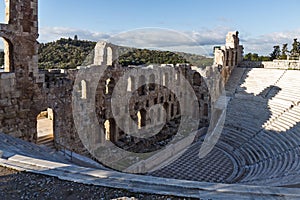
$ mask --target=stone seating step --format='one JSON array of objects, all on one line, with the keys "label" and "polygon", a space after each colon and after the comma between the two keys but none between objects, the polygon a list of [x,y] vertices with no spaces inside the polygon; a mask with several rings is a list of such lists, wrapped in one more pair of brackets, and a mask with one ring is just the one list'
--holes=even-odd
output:
[{"label": "stone seating step", "polygon": [[[258,168],[256,169],[252,169],[252,171],[248,175],[242,182],[262,180],[268,178],[272,178],[276,176],[284,176],[286,173],[288,171],[294,167],[296,167],[295,166],[294,162],[290,161],[293,160],[295,155],[293,151],[287,151],[287,152],[280,154],[279,158],[275,159],[267,160],[263,162],[257,163],[254,168]],[[265,163],[269,163],[270,164],[265,164]],[[297,163],[296,163],[297,166],[299,164]]]},{"label": "stone seating step", "polygon": [[279,92],[276,96],[276,98],[285,99],[289,101],[292,101],[299,100],[300,96],[297,92],[300,92],[296,90],[285,90],[287,89],[284,90]]},{"label": "stone seating step", "polygon": [[[283,151],[284,149],[279,145],[271,145],[271,148],[269,148],[271,143],[272,144],[273,144],[277,142],[276,139],[269,134],[268,134],[264,131],[262,131],[262,133],[258,135],[257,140],[262,142],[265,148],[267,148],[270,154],[270,158],[271,157]],[[267,144],[269,145],[266,145]]]},{"label": "stone seating step", "polygon": [[284,132],[289,129],[289,126],[285,125],[286,124],[281,124],[276,121],[272,122],[268,127],[269,127],[278,132]]},{"label": "stone seating step", "polygon": [[288,120],[296,121],[294,122],[299,123],[300,121],[300,114],[295,110],[290,110],[289,112],[285,113],[285,118],[290,119]]},{"label": "stone seating step", "polygon": [[38,158],[46,159],[54,161],[60,160],[58,161],[69,163],[64,156],[55,153],[50,149],[46,147],[42,147],[32,143],[27,142],[17,138],[4,134],[0,133],[0,141],[1,139],[0,146],[0,150],[4,150],[8,152],[14,153],[27,156],[29,155]]},{"label": "stone seating step", "polygon": [[244,132],[242,131],[238,131],[234,129],[227,129],[227,127],[223,128],[225,129],[224,132],[226,131],[226,135],[225,135],[221,138],[226,137],[232,137],[237,140],[235,141],[238,142],[240,144],[245,142],[249,139],[249,135],[244,135]]}]

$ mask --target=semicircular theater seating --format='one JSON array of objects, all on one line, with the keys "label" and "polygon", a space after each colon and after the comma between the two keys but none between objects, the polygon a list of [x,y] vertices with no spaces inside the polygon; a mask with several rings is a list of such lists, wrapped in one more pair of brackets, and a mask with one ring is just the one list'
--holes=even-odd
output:
[{"label": "semicircular theater seating", "polygon": [[[300,76],[300,71],[281,70],[256,68],[252,69],[246,69],[238,68],[234,70],[245,70],[234,90],[235,92],[227,107],[226,114],[226,119],[222,134],[212,153],[207,156],[196,164],[191,160],[197,160],[197,147],[199,151],[201,143],[192,147],[193,153],[189,150],[177,160],[166,167],[152,173],[152,175],[212,182],[235,183],[277,186],[297,184],[300,183],[300,163],[300,81],[296,81]],[[229,81],[237,79],[234,72]],[[216,165],[216,161],[223,161],[221,162]],[[204,168],[200,171],[198,167]],[[197,173],[202,173],[201,176]]]}]

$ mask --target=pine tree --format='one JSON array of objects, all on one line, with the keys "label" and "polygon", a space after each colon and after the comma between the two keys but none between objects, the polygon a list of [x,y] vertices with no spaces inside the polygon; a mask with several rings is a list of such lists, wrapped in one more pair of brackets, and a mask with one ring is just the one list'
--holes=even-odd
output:
[{"label": "pine tree", "polygon": [[282,54],[280,58],[283,59],[287,59],[287,56],[289,51],[288,50],[288,44],[286,43],[287,44],[283,44],[281,52],[282,52]]},{"label": "pine tree", "polygon": [[292,43],[291,55],[292,57],[297,58],[299,56],[300,52],[300,44],[297,40],[297,38],[295,38],[293,44]]},{"label": "pine tree", "polygon": [[280,56],[281,50],[280,52],[280,47],[281,46],[277,45],[273,47],[274,49],[272,53],[270,55],[271,60],[278,59]]}]

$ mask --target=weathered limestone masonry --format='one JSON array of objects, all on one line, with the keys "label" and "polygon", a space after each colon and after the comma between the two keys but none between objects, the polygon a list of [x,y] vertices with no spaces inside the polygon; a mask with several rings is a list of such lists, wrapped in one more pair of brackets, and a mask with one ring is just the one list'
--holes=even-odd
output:
[{"label": "weathered limestone masonry", "polygon": [[[71,93],[73,85],[71,80],[75,78],[67,78],[67,75],[61,73],[57,74],[52,72],[48,73],[38,72],[38,45],[37,41],[38,35],[38,0],[6,0],[6,23],[0,25],[0,36],[5,40],[5,68],[4,72],[0,73],[0,131],[25,140],[35,142],[37,138],[37,115],[48,108],[52,108],[55,112],[54,133],[65,133],[64,141],[71,141],[76,145],[72,140],[75,134],[71,111]],[[68,75],[72,76],[71,70]]]},{"label": "weathered limestone masonry", "polygon": [[243,61],[243,46],[239,44],[239,38],[238,36],[239,32],[237,31],[235,32],[229,32],[226,37],[226,45],[221,47],[215,47],[214,52],[214,65],[216,66],[220,66],[224,84],[227,82],[234,67],[236,67],[239,63]]},{"label": "weathered limestone masonry", "polygon": [[[56,147],[62,146],[79,153],[86,153],[76,130],[72,110],[72,94],[77,92],[83,98],[94,98],[98,122],[106,135],[98,135],[94,138],[108,139],[121,146],[130,149],[132,145],[138,145],[142,148],[147,147],[151,150],[156,148],[157,141],[163,142],[176,130],[180,121],[181,110],[179,106],[178,97],[167,88],[168,84],[182,76],[190,83],[197,96],[197,102],[184,101],[182,106],[197,104],[200,108],[200,113],[190,113],[188,115],[200,117],[199,127],[208,126],[211,115],[211,92],[215,100],[220,94],[220,89],[227,80],[233,67],[239,62],[242,52],[242,48],[239,44],[237,32],[229,33],[226,39],[226,46],[216,50],[216,65],[207,68],[203,75],[200,69],[186,65],[176,65],[152,66],[152,68],[161,68],[164,73],[146,77],[140,74],[129,77],[124,93],[133,91],[129,106],[130,115],[140,127],[150,124],[158,127],[162,122],[161,116],[156,116],[154,121],[150,119],[151,113],[147,113],[148,108],[157,104],[162,104],[167,114],[167,123],[158,136],[147,140],[129,137],[116,126],[112,113],[110,102],[113,88],[123,74],[129,71],[137,70],[139,68],[120,66],[117,61],[118,47],[110,43],[100,42],[96,45],[93,65],[86,67],[91,68],[105,65],[109,66],[97,84],[96,96],[90,97],[90,92],[93,88],[88,79],[82,81],[79,87],[75,86],[78,91],[74,91],[74,84],[80,70],[63,70],[38,71],[38,45],[37,41],[38,35],[38,7],[37,0],[6,0],[6,24],[0,24],[0,35],[5,41],[5,72],[0,73],[0,131],[25,140],[35,142],[37,138],[37,122],[36,118],[40,112],[51,108],[54,112],[54,136]],[[137,87],[138,84],[149,80],[156,83]],[[215,73],[214,77],[204,81],[203,76],[210,76],[210,73]],[[209,91],[207,85],[213,85],[214,91]],[[187,96],[191,95],[182,91],[179,96]],[[139,67],[146,71],[149,70],[149,66]],[[174,69],[174,73],[170,73],[170,69]]]},{"label": "weathered limestone masonry", "polygon": [[[62,72],[59,70],[43,71],[39,72],[37,67],[38,57],[38,45],[37,41],[38,35],[38,7],[37,0],[10,1],[6,0],[6,23],[0,25],[0,35],[5,41],[5,72],[0,74],[0,131],[29,141],[36,142],[37,132],[36,128],[37,122],[36,118],[39,113],[50,108],[54,110],[54,134],[56,145],[62,145],[71,150],[81,153],[85,151],[80,141],[74,125],[72,113],[72,94],[74,82],[77,74],[77,70],[70,70]],[[136,100],[132,102],[132,116],[136,118],[137,110],[143,111],[148,107],[159,102],[163,102],[165,107],[168,111],[171,119],[178,117],[179,113],[178,103],[174,95],[167,93],[155,86],[144,87],[136,92]],[[111,62],[115,52],[114,48],[107,48],[107,44],[103,43],[98,43],[96,49],[96,54],[101,56],[95,57],[94,64],[99,64],[104,61],[107,65],[112,65],[107,72],[99,87],[99,97],[105,99],[109,99],[110,92],[105,94],[104,88],[108,87],[111,90],[115,81],[128,69]],[[202,125],[207,125],[209,120],[209,98],[207,98],[207,90],[203,90],[201,82],[204,82],[199,74],[194,75],[188,66],[181,69],[184,75],[188,76],[191,84],[195,78],[195,85],[198,91],[204,91],[203,95],[199,93],[200,103],[202,108],[201,112],[205,115],[201,122]],[[109,131],[112,135],[106,137],[112,140],[118,140],[123,134],[113,126],[113,120],[111,116],[111,110],[107,104],[100,100],[97,104],[99,122],[104,126],[105,119],[110,121],[111,130]],[[143,117],[142,124],[149,120]],[[135,80],[132,80],[132,89],[139,89],[133,87]],[[147,91],[151,91],[151,95],[145,95]],[[175,77],[166,74],[170,79]],[[108,76],[110,81],[106,83]],[[88,84],[86,90],[89,91]]]},{"label": "weathered limestone masonry", "polygon": [[[73,93],[81,98],[83,105],[86,101],[88,106],[82,106],[83,112],[77,112],[79,116],[84,113],[84,109],[89,108],[89,100],[95,98],[97,120],[105,134],[90,137],[96,139],[99,145],[103,140],[109,140],[121,147],[127,149],[137,152],[144,151],[150,151],[157,148],[176,133],[180,121],[181,111],[180,106],[187,106],[196,102],[188,102],[189,95],[186,90],[182,90],[178,87],[171,86],[171,84],[179,84],[181,75],[185,78],[193,88],[198,99],[195,105],[200,106],[200,113],[189,113],[190,117],[200,118],[199,127],[208,126],[210,117],[210,96],[207,87],[203,78],[197,71],[191,69],[190,65],[178,65],[174,66],[170,65],[132,66],[126,67],[119,65],[117,60],[119,47],[110,43],[98,42],[95,49],[95,53],[94,64],[90,66],[80,66],[81,71],[80,74],[84,74],[84,77],[78,76],[80,80],[77,80]],[[161,114],[157,114],[157,116],[152,116],[150,109],[153,105],[162,104],[166,112],[167,123],[159,134],[153,137],[147,139],[143,139],[127,135],[116,124],[111,105],[113,91],[116,85],[125,76],[126,82],[122,83],[121,96],[125,96],[130,94],[130,102],[124,107],[114,107],[119,116],[120,111],[128,113],[138,126],[142,127],[149,125],[153,128],[164,125],[164,120]],[[95,80],[95,75],[100,76],[92,72],[97,68],[103,68],[108,66],[103,75],[100,79],[95,93],[91,92],[94,88],[92,80]],[[92,133],[95,127],[92,124],[96,123],[91,121],[87,126],[80,127],[78,131]],[[180,105],[178,98],[169,88],[174,87],[180,97],[188,97],[183,99],[182,105]],[[128,122],[125,118],[120,121],[125,124],[129,127]],[[121,105],[123,100],[121,97],[116,100],[121,102],[116,105]],[[78,118],[87,121],[86,115]],[[150,83],[145,85],[142,83]],[[158,113],[162,113],[161,109]],[[158,71],[152,69],[159,69]]]},{"label": "weathered limestone masonry", "polygon": [[36,41],[38,37],[38,25],[37,0],[16,0],[14,1],[6,0],[6,23],[0,25],[0,36],[5,40],[5,72],[0,74],[0,131],[31,141],[34,141],[34,136],[36,120],[36,114],[33,106],[39,103],[41,96],[37,94],[39,93],[38,86],[41,81],[38,71],[37,65],[38,59],[37,55],[38,49],[38,45]]}]

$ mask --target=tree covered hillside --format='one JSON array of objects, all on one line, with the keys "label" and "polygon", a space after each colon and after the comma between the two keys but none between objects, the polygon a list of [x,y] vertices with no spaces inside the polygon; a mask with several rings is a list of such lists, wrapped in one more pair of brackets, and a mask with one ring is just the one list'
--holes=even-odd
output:
[{"label": "tree covered hillside", "polygon": [[57,68],[68,69],[75,68],[78,66],[80,66],[89,54],[94,48],[97,42],[78,40],[77,39],[76,35],[74,39],[66,39],[62,38],[54,42],[45,43],[40,44],[39,53],[39,69],[50,69]]},{"label": "tree covered hillside", "polygon": [[124,52],[120,52],[119,63],[124,66],[133,65],[156,64],[174,64],[174,65],[178,63],[189,63],[184,57],[177,54],[173,52],[167,51],[152,50],[144,49],[137,49],[133,48],[127,49],[123,47]]},{"label": "tree covered hillside", "polygon": [[[94,48],[97,42],[82,40],[78,40],[77,36],[75,36],[74,39],[68,38],[69,39],[62,38],[56,41],[51,42],[47,43],[41,43],[39,49],[39,61],[38,65],[40,69],[71,69],[83,65],[91,64]],[[199,55],[177,52],[154,50],[132,48],[124,47],[119,48],[119,63],[125,66],[132,65],[155,64],[167,64],[188,63],[194,65],[203,67],[204,66],[212,65],[213,59],[209,58]],[[2,66],[4,62],[4,53],[0,51],[0,65]]]}]

